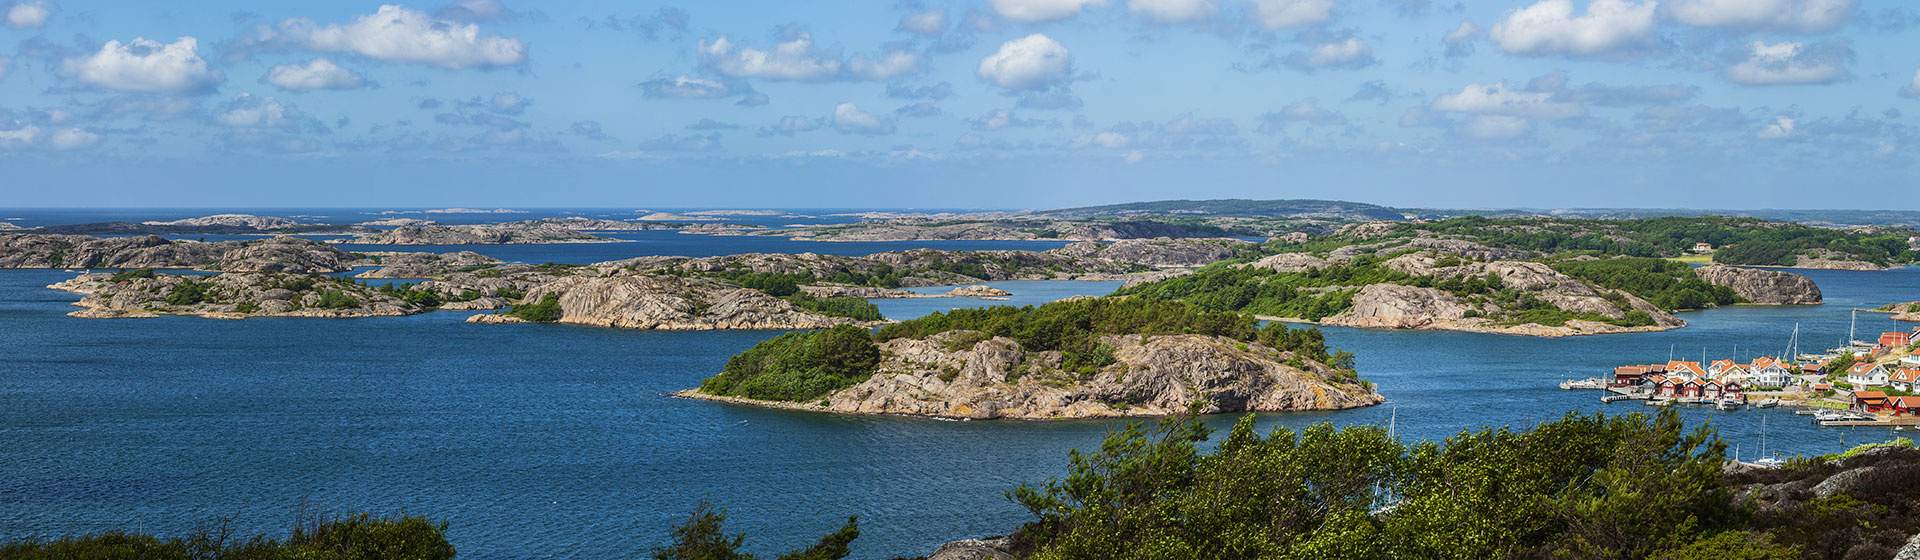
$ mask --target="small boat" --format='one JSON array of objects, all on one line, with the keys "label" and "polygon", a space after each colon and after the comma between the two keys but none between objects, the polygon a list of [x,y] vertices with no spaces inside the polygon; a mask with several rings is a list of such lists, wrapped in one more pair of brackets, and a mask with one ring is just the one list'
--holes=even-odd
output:
[{"label": "small boat", "polygon": [[1725,399],[1718,401],[1715,405],[1720,411],[1732,411],[1741,409],[1744,405],[1743,401],[1732,399]]},{"label": "small boat", "polygon": [[1817,415],[1820,411],[1819,409],[1809,408],[1799,408],[1794,411],[1794,414],[1799,415]]},{"label": "small boat", "polygon": [[1644,406],[1670,406],[1675,402],[1671,399],[1654,398],[1656,399],[1650,399],[1644,402]]},{"label": "small boat", "polygon": [[1609,404],[1620,401],[1633,399],[1633,396],[1629,395],[1609,395],[1600,397],[1600,402],[1604,404]]},{"label": "small boat", "polygon": [[1588,378],[1581,380],[1568,380],[1559,384],[1560,389],[1565,390],[1596,390],[1605,388],[1604,382],[1597,378]]},{"label": "small boat", "polygon": [[1781,401],[1777,398],[1768,398],[1760,401],[1754,405],[1755,408],[1760,409],[1772,408],[1779,405]]},{"label": "small boat", "polygon": [[1784,466],[1784,462],[1776,456],[1767,456],[1767,427],[1766,418],[1763,414],[1762,418],[1761,435],[1761,452],[1763,458],[1756,460],[1753,464],[1766,468],[1779,468]]},{"label": "small boat", "polygon": [[1850,416],[1837,411],[1826,410],[1817,412],[1813,415],[1815,423],[1821,423],[1841,420]]}]

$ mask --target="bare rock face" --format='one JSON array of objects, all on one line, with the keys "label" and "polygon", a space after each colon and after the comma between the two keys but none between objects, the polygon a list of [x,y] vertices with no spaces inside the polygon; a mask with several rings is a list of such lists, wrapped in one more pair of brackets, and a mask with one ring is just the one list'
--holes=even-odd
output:
[{"label": "bare rock face", "polygon": [[255,242],[246,242],[224,252],[215,268],[228,271],[250,271],[281,272],[298,274],[336,272],[351,270],[353,257],[344,251],[326,244],[302,238],[282,236]]},{"label": "bare rock face", "polygon": [[441,276],[462,269],[484,265],[498,265],[503,261],[470,251],[460,251],[442,254],[415,252],[385,252],[371,253],[367,256],[382,267],[357,274],[356,278],[378,279],[385,278],[431,278]]},{"label": "bare rock face", "polygon": [[296,221],[286,218],[267,216],[258,216],[246,214],[219,214],[202,217],[170,221],[148,221],[142,223],[148,225],[197,226],[218,226],[247,227],[262,230],[270,230],[290,227],[298,225]]},{"label": "bare rock face", "polygon": [[277,237],[254,241],[203,242],[169,240],[155,235],[106,238],[78,235],[0,234],[0,268],[206,268],[233,271],[275,271],[295,273],[350,271],[351,255],[330,246],[296,237]]},{"label": "bare rock face", "polygon": [[1629,309],[1621,309],[1611,300],[1580,283],[1549,276],[1531,267],[1494,267],[1496,275],[1541,290],[1532,293],[1535,297],[1566,310],[1619,319],[1629,310],[1645,312],[1654,319],[1654,326],[1628,327],[1595,321],[1571,320],[1560,326],[1533,324],[1504,324],[1488,318],[1503,312],[1501,308],[1489,301],[1476,305],[1438,289],[1390,284],[1374,284],[1363,287],[1353,298],[1351,308],[1339,314],[1321,319],[1318,324],[1364,328],[1445,330],[1550,337],[1664,330],[1685,326],[1685,322],[1630,294],[1611,292],[1615,297],[1627,302]]},{"label": "bare rock face", "polygon": [[539,302],[549,294],[556,295],[562,313],[559,323],[652,330],[786,330],[818,329],[859,322],[849,318],[828,316],[796,308],[786,301],[755,290],[737,288],[709,280],[664,276],[632,275],[611,277],[572,276],[557,279],[529,290],[522,301]]},{"label": "bare rock face", "polygon": [[1839,253],[1823,249],[1816,250],[1810,255],[1799,255],[1793,268],[1836,270],[1879,271],[1891,269],[1889,267],[1863,261],[1847,260]]},{"label": "bare rock face", "polygon": [[437,221],[412,218],[389,218],[362,222],[355,225],[366,226],[419,226],[440,225]]},{"label": "bare rock face", "polygon": [[1812,305],[1822,303],[1823,299],[1820,289],[1812,280],[1800,275],[1782,271],[1741,268],[1716,264],[1695,269],[1695,273],[1706,282],[1731,288],[1737,294],[1751,303],[1769,305]]},{"label": "bare rock face", "polygon": [[1364,287],[1353,299],[1353,307],[1339,314],[1322,320],[1321,324],[1366,328],[1413,329],[1427,328],[1441,321],[1457,321],[1465,319],[1468,312],[1475,309],[1451,294],[1436,289],[1390,284],[1374,284]]},{"label": "bare rock face", "polygon": [[1370,406],[1383,401],[1378,394],[1322,364],[1306,360],[1299,369],[1285,364],[1294,354],[1225,338],[1196,335],[1108,336],[1102,341],[1115,347],[1116,362],[1091,374],[1060,371],[1061,353],[1025,351],[1012,339],[996,338],[966,344],[970,331],[953,331],[922,339],[896,339],[882,344],[883,363],[869,380],[830,394],[825,403],[780,403],[788,407],[839,413],[892,414],[971,419],[1058,419],[1133,416],[1161,416],[1184,412],[1197,401],[1203,413],[1330,410]]},{"label": "bare rock face", "polygon": [[948,297],[1004,297],[1013,295],[1009,292],[982,284],[957,287],[944,294]]},{"label": "bare rock face", "polygon": [[1315,269],[1326,268],[1333,265],[1330,261],[1307,253],[1283,253],[1263,258],[1247,265],[1254,268],[1262,268],[1284,273],[1302,272]]},{"label": "bare rock face", "polygon": [[932,554],[925,560],[1013,560],[1017,557],[1010,552],[1013,547],[1010,537],[1003,536],[983,539],[971,539],[946,543],[941,546]]}]

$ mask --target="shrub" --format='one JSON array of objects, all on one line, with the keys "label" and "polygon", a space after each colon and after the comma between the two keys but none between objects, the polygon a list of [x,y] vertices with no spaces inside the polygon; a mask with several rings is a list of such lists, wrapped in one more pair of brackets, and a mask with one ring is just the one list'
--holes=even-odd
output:
[{"label": "shrub", "polygon": [[360,301],[342,290],[325,290],[321,292],[320,298],[315,305],[320,308],[329,309],[346,309],[355,308],[360,306]]},{"label": "shrub", "polygon": [[183,282],[175,287],[166,299],[168,304],[178,306],[194,305],[210,300],[209,287],[207,283],[187,277]]},{"label": "shrub", "polygon": [[825,396],[839,389],[856,384],[870,377],[879,363],[879,349],[866,329],[843,324],[832,329],[787,333],[759,344],[729,359],[722,372],[704,381],[699,389],[707,394],[757,399],[804,402]]},{"label": "shrub", "polygon": [[546,293],[537,303],[529,304],[515,304],[504,315],[516,317],[527,321],[539,323],[549,323],[558,321],[562,316],[562,310],[559,301],[559,296],[554,293]]}]

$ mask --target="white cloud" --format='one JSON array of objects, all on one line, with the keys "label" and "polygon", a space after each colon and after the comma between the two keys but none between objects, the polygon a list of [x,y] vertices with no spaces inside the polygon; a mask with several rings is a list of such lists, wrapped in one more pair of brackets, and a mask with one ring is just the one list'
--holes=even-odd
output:
[{"label": "white cloud", "polygon": [[868,80],[884,81],[899,77],[917,74],[926,69],[926,60],[920,54],[906,50],[891,50],[876,60],[870,60],[864,55],[856,55],[847,62],[847,69],[854,75]]},{"label": "white cloud", "polygon": [[1505,115],[1482,115],[1467,122],[1461,130],[1471,137],[1486,139],[1499,139],[1519,137],[1524,135],[1531,131],[1531,125],[1527,120],[1517,117]]},{"label": "white cloud", "polygon": [[1330,68],[1357,68],[1372,65],[1376,61],[1371,55],[1371,48],[1358,38],[1350,37],[1342,41],[1319,44],[1302,53],[1295,53],[1287,59],[1289,65],[1305,69]]},{"label": "white cloud", "polygon": [[794,38],[777,44],[772,50],[764,51],[740,45],[723,36],[710,41],[700,40],[698,52],[702,62],[722,74],[733,77],[801,81],[821,81],[831,79],[838,75],[842,63],[835,57],[825,56],[815,51],[810,34],[801,31]]},{"label": "white cloud", "polygon": [[1642,46],[1652,44],[1656,2],[1636,4],[1623,0],[1592,0],[1584,15],[1575,16],[1573,0],[1541,0],[1531,6],[1510,11],[1490,29],[1490,37],[1505,51],[1518,54],[1562,54],[1591,55],[1626,47]]},{"label": "white cloud", "polygon": [[101,139],[100,135],[83,129],[75,128],[69,128],[55,132],[48,141],[51,148],[58,150],[72,150],[90,147],[98,144]]},{"label": "white cloud", "polygon": [[1279,29],[1305,27],[1321,24],[1331,19],[1334,6],[1333,0],[1256,0],[1255,13],[1261,25],[1267,29]]},{"label": "white cloud", "polygon": [[1582,116],[1586,111],[1578,104],[1553,100],[1553,93],[1509,90],[1503,82],[1489,85],[1470,84],[1457,93],[1442,95],[1433,102],[1431,108],[1439,111],[1509,116],[1522,118],[1555,120]]},{"label": "white cloud", "polygon": [[40,0],[27,0],[13,3],[6,12],[5,19],[6,26],[15,29],[29,29],[43,27],[51,15],[51,8],[49,4]]},{"label": "white cloud", "polygon": [[1772,44],[1756,41],[1747,46],[1744,59],[1725,69],[1724,74],[1728,80],[1745,85],[1791,85],[1831,83],[1850,76],[1845,64],[1852,56],[1851,50],[1842,44],[1808,45],[1788,41]]},{"label": "white cloud", "polygon": [[1059,43],[1043,34],[1036,33],[1023,38],[1006,41],[997,52],[982,59],[977,70],[978,77],[987,82],[1004,88],[1020,90],[1036,90],[1065,84],[1071,80],[1071,56],[1068,50]]},{"label": "white cloud", "polygon": [[0,148],[11,149],[17,149],[31,146],[39,137],[41,130],[38,126],[28,125],[14,130],[0,130]]},{"label": "white cloud", "polygon": [[512,92],[498,92],[490,100],[490,109],[497,113],[512,115],[522,114],[527,106],[531,104],[531,100]]},{"label": "white cloud", "polygon": [[270,84],[287,91],[308,91],[320,89],[352,89],[362,87],[367,83],[364,77],[350,70],[339,66],[324,58],[316,58],[304,65],[288,64],[274,66],[260,79],[260,83]]},{"label": "white cloud", "polygon": [[258,45],[285,45],[325,52],[351,53],[387,62],[421,64],[456,70],[478,68],[483,69],[522,65],[527,59],[525,46],[517,39],[498,36],[480,36],[478,25],[448,21],[395,5],[383,5],[373,14],[357,17],[351,23],[321,26],[306,18],[288,19],[272,27],[261,26],[247,42]]},{"label": "white cloud", "polygon": [[1460,26],[1443,37],[1442,42],[1446,49],[1446,55],[1450,57],[1457,57],[1472,54],[1473,50],[1473,40],[1481,34],[1484,30],[1469,20],[1461,22]]},{"label": "white cloud", "polygon": [[1198,21],[1209,19],[1219,10],[1214,0],[1129,0],[1128,11],[1137,17],[1152,21],[1171,24]]},{"label": "white cloud", "polygon": [[1087,7],[1104,7],[1108,0],[989,0],[989,5],[996,14],[1011,20],[1025,22],[1041,22],[1063,19],[1077,14]]},{"label": "white cloud", "polygon": [[163,93],[187,93],[201,91],[221,81],[223,76],[211,69],[197,53],[197,39],[187,36],[167,44],[140,38],[124,44],[116,40],[109,41],[97,52],[87,57],[66,59],[62,63],[60,73],[85,83],[114,90]]},{"label": "white cloud", "polygon": [[1038,119],[1027,119],[1021,118],[1010,109],[996,109],[979,118],[968,120],[974,130],[990,131],[1013,127],[1032,127],[1042,125],[1046,122]]},{"label": "white cloud", "polygon": [[1256,132],[1267,133],[1277,133],[1283,131],[1289,123],[1300,122],[1316,126],[1337,126],[1345,124],[1347,120],[1343,114],[1320,107],[1317,98],[1310,97],[1297,101],[1278,112],[1262,114],[1259,118],[1261,124],[1256,128]]},{"label": "white cloud", "polygon": [[1791,137],[1794,133],[1796,123],[1794,119],[1786,116],[1778,116],[1774,123],[1767,126],[1760,131],[1757,136],[1762,139],[1779,139]]},{"label": "white cloud", "polygon": [[656,98],[683,98],[706,99],[727,97],[735,94],[730,87],[719,81],[684,75],[669,77],[659,77],[641,84],[645,97]]},{"label": "white cloud", "polygon": [[233,99],[214,115],[214,120],[221,125],[233,128],[272,128],[291,129],[298,128],[305,116],[296,108],[282,104],[272,97],[257,97],[247,93],[241,93]]},{"label": "white cloud", "polygon": [[1916,69],[1911,81],[1906,87],[1901,90],[1901,95],[1909,97],[1920,97],[1920,69]]},{"label": "white cloud", "polygon": [[761,136],[779,135],[786,136],[791,136],[799,132],[811,131],[819,127],[819,121],[802,116],[790,115],[782,117],[775,125],[760,129],[758,133]]},{"label": "white cloud", "polygon": [[1668,0],[1662,9],[1672,20],[1688,25],[1708,27],[1727,27],[1754,30],[1818,33],[1836,29],[1848,21],[1856,11],[1856,0]]},{"label": "white cloud", "polygon": [[830,122],[833,128],[843,133],[876,135],[891,134],[896,129],[892,120],[876,116],[859,110],[855,104],[850,102],[845,102],[837,105]]},{"label": "white cloud", "polygon": [[947,23],[946,10],[938,8],[934,8],[910,13],[902,17],[895,30],[906,31],[922,36],[929,37],[940,35],[945,30]]}]

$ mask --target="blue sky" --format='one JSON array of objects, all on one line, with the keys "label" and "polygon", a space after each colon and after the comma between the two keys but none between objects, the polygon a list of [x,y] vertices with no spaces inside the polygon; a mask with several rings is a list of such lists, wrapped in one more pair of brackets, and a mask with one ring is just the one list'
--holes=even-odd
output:
[{"label": "blue sky", "polygon": [[27,0],[0,4],[0,206],[361,206],[1046,207],[1169,198],[1328,198],[1433,207],[1919,208],[1920,10],[1901,0],[1554,0],[1460,3],[1441,0],[910,0],[894,2],[516,2],[509,0],[387,5],[352,2],[86,2]]}]

